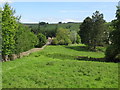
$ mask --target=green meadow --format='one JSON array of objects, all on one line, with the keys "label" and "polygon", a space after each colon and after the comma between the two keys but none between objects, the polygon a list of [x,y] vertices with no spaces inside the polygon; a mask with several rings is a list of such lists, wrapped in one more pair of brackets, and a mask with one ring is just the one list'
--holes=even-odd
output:
[{"label": "green meadow", "polygon": [[81,60],[77,60],[76,57],[81,56],[85,57],[98,58],[104,58],[105,55],[104,54],[105,48],[101,47],[98,47],[99,51],[98,52],[88,51],[85,45],[81,44],[79,45],[67,45],[69,46],[60,45],[56,46],[52,45],[47,46],[45,49],[31,54],[22,58],[7,62],[3,62],[2,73],[2,87],[5,88],[118,88],[118,63],[107,62],[91,61]]}]

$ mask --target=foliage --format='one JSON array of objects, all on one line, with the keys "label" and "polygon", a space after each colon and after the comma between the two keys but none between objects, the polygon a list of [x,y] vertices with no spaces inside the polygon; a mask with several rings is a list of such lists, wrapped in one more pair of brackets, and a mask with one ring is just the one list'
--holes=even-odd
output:
[{"label": "foliage", "polygon": [[71,31],[70,34],[70,39],[72,43],[72,44],[76,43],[76,39],[77,33],[76,31]]},{"label": "foliage", "polygon": [[39,40],[39,42],[37,46],[37,47],[41,47],[46,44],[46,36],[41,33],[40,32],[37,36]]},{"label": "foliage", "polygon": [[20,16],[19,18],[14,16],[15,11],[12,9],[11,8],[7,2],[4,6],[2,13],[2,50],[3,60],[7,61],[8,60],[13,58],[11,58],[12,54],[20,54],[20,53],[28,50],[32,48],[34,48],[35,44],[36,45],[38,41],[36,34],[35,36],[28,27],[21,24],[19,22]]},{"label": "foliage", "polygon": [[76,43],[79,44],[81,43],[81,39],[79,35],[77,33],[76,39]]},{"label": "foliage", "polygon": [[57,45],[58,44],[58,40],[55,38],[53,39],[51,44],[53,45]]},{"label": "foliage", "polygon": [[106,56],[106,61],[117,62],[119,60],[114,60],[117,55],[119,52],[119,50],[116,45],[110,45],[106,50],[105,54]]},{"label": "foliage", "polygon": [[2,22],[2,8],[0,6],[0,25]]},{"label": "foliage", "polygon": [[[38,34],[38,33],[42,33],[43,34],[47,37],[55,37],[56,36],[57,26],[58,25],[49,25],[49,24],[44,22],[40,22],[38,25],[38,30],[34,29],[34,32]],[[34,28],[34,25],[33,26]]]},{"label": "foliage", "polygon": [[17,22],[16,21],[17,19],[14,15],[15,11],[12,9],[11,8],[7,2],[4,6],[2,14],[2,53],[5,60],[6,60],[7,56],[13,54],[13,50],[15,49],[15,39],[14,41],[17,26]]},{"label": "foliage", "polygon": [[15,61],[3,63],[3,67],[2,87],[5,88],[118,88],[118,63],[95,62],[91,61],[80,61],[68,58],[71,56],[79,56],[77,55],[85,56],[85,55],[94,57],[98,58],[100,57],[104,57],[104,53],[102,52],[94,52],[88,51],[80,47],[82,47],[86,45],[81,45],[63,46],[55,46],[51,45],[53,46],[47,46],[44,50],[37,52],[34,53],[27,57],[24,57],[20,59],[15,60]]},{"label": "foliage", "polygon": [[87,45],[91,44],[92,33],[91,35],[93,28],[93,23],[91,18],[89,17],[87,17],[83,22],[80,27],[80,29],[79,34],[81,38],[81,42]]},{"label": "foliage", "polygon": [[[39,33],[38,26],[36,25],[29,25],[31,26],[27,25],[25,26],[27,26],[32,30],[30,31],[37,35]],[[25,24],[24,23],[24,25],[25,25]]]},{"label": "foliage", "polygon": [[[120,54],[120,40],[119,40],[120,39],[120,7],[117,7],[116,16],[117,19],[113,21],[113,25],[115,30],[114,30],[110,33],[110,37],[112,42],[112,45],[109,46],[106,52],[106,58],[107,58],[107,60],[111,60],[110,58],[114,59],[112,61],[116,62],[116,61],[120,61],[119,57],[117,60],[116,58]],[[108,53],[109,53],[108,51],[109,51],[110,47],[112,47],[112,51],[114,51],[114,53],[112,53],[110,52],[110,55]],[[111,56],[110,56],[111,55]]]},{"label": "foliage", "polygon": [[73,44],[78,43],[79,45],[80,41],[80,37],[76,31],[71,31],[70,34],[70,39],[72,43]]},{"label": "foliage", "polygon": [[110,33],[114,30],[113,26],[113,22],[106,22],[104,26],[105,30],[102,38],[103,40],[102,44],[105,45],[103,44],[107,45],[111,44],[111,42]]},{"label": "foliage", "polygon": [[66,45],[71,44],[70,36],[70,32],[66,29],[60,28],[57,30],[56,37],[57,41],[58,39],[58,44],[62,45]]},{"label": "foliage", "polygon": [[38,40],[37,36],[33,33],[32,33],[28,27],[21,24],[20,23],[16,33],[15,40],[16,45],[14,46],[16,46],[15,51],[16,54],[18,54],[25,51],[30,50],[30,49],[36,47],[34,46],[38,44]]},{"label": "foliage", "polygon": [[2,48],[2,9],[0,7],[0,52]]},{"label": "foliage", "polygon": [[105,20],[103,18],[103,14],[100,14],[99,11],[95,11],[97,12],[93,13],[92,18],[88,17],[87,17],[81,25],[79,35],[80,33],[81,38],[81,42],[87,45],[92,49],[96,49],[97,44],[98,45],[101,45],[105,37],[106,36],[104,36],[106,31],[105,24]]},{"label": "foliage", "polygon": [[[51,24],[45,23],[44,25],[38,24],[24,24],[30,27],[32,32],[34,32],[37,36],[38,33],[42,33],[43,34],[47,37],[56,37],[57,29],[59,28],[69,29],[70,31],[74,31],[78,32],[79,31],[79,27],[80,23],[67,23],[55,24]],[[68,27],[69,27],[70,28],[68,28]]]},{"label": "foliage", "polygon": [[96,46],[101,44],[103,41],[105,33],[104,35],[105,31],[106,33],[105,29],[106,31],[105,26],[105,20],[103,18],[103,14],[100,14],[99,11],[95,11],[97,12],[93,13],[92,19],[93,21],[93,30],[92,35],[93,35],[92,39],[92,43],[94,48],[94,50]]}]

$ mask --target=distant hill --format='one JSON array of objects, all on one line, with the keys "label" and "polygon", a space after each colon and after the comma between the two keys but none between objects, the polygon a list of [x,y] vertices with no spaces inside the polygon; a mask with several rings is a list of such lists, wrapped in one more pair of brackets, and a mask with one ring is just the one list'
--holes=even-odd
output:
[{"label": "distant hill", "polygon": [[[75,31],[79,31],[79,28],[81,23],[69,22],[67,23],[54,24],[50,24],[46,23],[45,25],[40,25],[40,26],[42,30],[46,30],[47,29],[48,30],[55,29],[57,25],[57,28],[63,28],[68,29],[72,31],[75,30]],[[38,28],[38,24],[40,23],[22,23],[25,25],[30,27],[31,28]]]}]

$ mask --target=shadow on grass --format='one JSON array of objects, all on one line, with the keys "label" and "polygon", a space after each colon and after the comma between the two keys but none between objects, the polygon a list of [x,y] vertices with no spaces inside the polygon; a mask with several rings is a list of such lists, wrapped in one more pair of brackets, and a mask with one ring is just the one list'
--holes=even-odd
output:
[{"label": "shadow on grass", "polygon": [[103,48],[104,47],[99,48],[101,47],[97,47],[96,50],[92,50],[91,48],[91,50],[86,46],[65,46],[65,48],[72,49],[78,51],[93,52],[105,52],[105,50],[101,48]]},{"label": "shadow on grass", "polygon": [[65,46],[65,48],[72,49],[78,51],[91,51],[87,48],[89,47],[83,46]]},{"label": "shadow on grass", "polygon": [[95,58],[83,56],[74,56],[62,54],[56,53],[52,54],[43,54],[46,56],[50,58],[57,59],[66,60],[70,59],[68,60],[73,60],[86,61],[92,61],[103,62],[107,62],[105,58]]},{"label": "shadow on grass", "polygon": [[77,55],[76,60],[85,61],[92,61],[103,62],[107,62],[105,58],[98,58],[86,57],[82,56],[78,56]]}]

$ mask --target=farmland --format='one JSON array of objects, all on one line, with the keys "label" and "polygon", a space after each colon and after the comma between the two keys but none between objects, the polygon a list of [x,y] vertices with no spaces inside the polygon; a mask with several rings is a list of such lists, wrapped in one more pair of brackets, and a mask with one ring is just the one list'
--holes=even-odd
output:
[{"label": "farmland", "polygon": [[[40,26],[41,30],[53,30],[57,27],[56,26],[59,28],[64,28],[69,29],[75,31],[79,31],[79,29],[80,23],[60,23],[62,24],[56,23],[58,24],[48,24],[42,25]],[[28,24],[30,23],[23,23],[24,25],[29,26],[29,27],[34,29],[38,29],[38,24],[36,23]]]},{"label": "farmland", "polygon": [[16,59],[15,61],[5,62],[4,61],[2,69],[3,71],[3,81],[2,79],[3,84],[3,88],[117,88],[118,86],[118,63],[106,62],[78,60],[75,59],[76,56],[86,56],[94,58],[104,58],[104,52],[105,48],[101,47],[99,47],[100,51],[96,52],[89,51],[87,50],[85,45],[81,44],[79,45],[71,45],[67,46],[61,45],[56,46],[52,45],[47,46],[44,50],[33,53],[28,56],[24,57],[20,59]]}]

